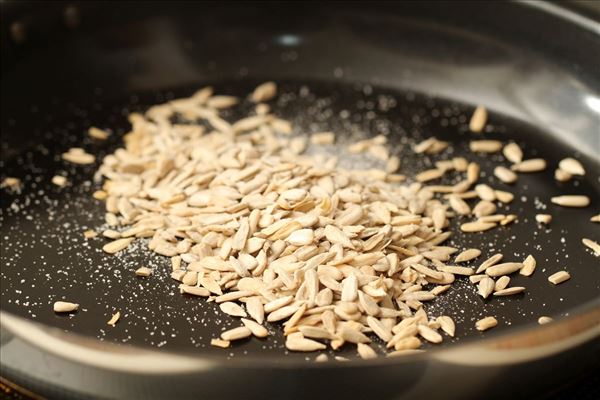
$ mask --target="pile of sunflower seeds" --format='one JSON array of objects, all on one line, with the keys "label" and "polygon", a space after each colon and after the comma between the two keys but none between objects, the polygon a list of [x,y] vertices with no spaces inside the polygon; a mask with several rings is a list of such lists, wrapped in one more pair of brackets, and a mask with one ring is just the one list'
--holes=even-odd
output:
[{"label": "pile of sunflower seeds", "polygon": [[[254,336],[263,338],[269,335],[264,322],[280,323],[286,337],[286,348],[293,351],[314,351],[354,344],[361,358],[373,358],[377,353],[369,344],[374,336],[384,341],[392,356],[418,350],[424,341],[436,344],[455,334],[455,325],[451,317],[429,315],[422,306],[450,288],[457,275],[468,275],[482,297],[511,295],[525,291],[525,287],[510,287],[510,274],[532,275],[536,261],[530,256],[525,260],[500,263],[503,256],[497,253],[476,268],[447,264],[456,252],[455,265],[480,257],[480,249],[461,249],[443,245],[450,236],[449,219],[460,215],[475,218],[459,227],[464,232],[480,232],[514,222],[518,216],[497,214],[495,202],[511,203],[513,195],[479,182],[479,165],[460,157],[439,161],[434,168],[415,175],[414,182],[404,183],[406,177],[397,173],[401,163],[399,158],[388,154],[384,135],[354,143],[347,148],[348,153],[367,153],[382,161],[381,169],[342,169],[336,156],[325,157],[307,152],[310,147],[331,146],[337,139],[333,132],[317,132],[309,138],[294,131],[292,124],[271,113],[267,102],[277,96],[277,86],[272,81],[257,87],[249,97],[256,105],[252,114],[232,123],[220,114],[242,101],[237,97],[216,95],[209,86],[187,98],[152,107],[144,114],[130,114],[132,129],[124,138],[126,146],[105,157],[96,177],[105,179],[103,189],[93,194],[96,199],[105,201],[107,230],[101,234],[111,240],[102,248],[113,255],[127,248],[133,241],[147,237],[149,249],[172,260],[172,278],[179,282],[179,292],[217,302],[222,312],[241,319],[241,326],[224,332],[210,344],[227,348],[232,341]],[[516,182],[518,173],[542,171],[546,166],[544,159],[522,160],[522,150],[516,145],[481,139],[470,144],[471,151],[491,153],[502,151],[513,167],[498,167],[494,174],[505,183]],[[432,137],[414,146],[417,153],[437,154],[449,145]],[[451,171],[464,173],[464,180],[453,186],[427,184]],[[94,157],[75,149],[62,155],[66,160],[85,164]],[[482,131],[488,113],[479,108],[471,128]],[[489,329],[498,323],[492,316],[477,322],[477,330]],[[135,274],[149,278],[153,271],[142,266]],[[104,139],[110,135],[94,127],[93,136]],[[577,173],[571,161],[560,167],[570,173]],[[479,200],[473,208],[466,202],[469,198]],[[555,283],[568,279],[562,273]],[[562,205],[574,205],[568,198]],[[579,198],[577,207],[586,202]]]}]

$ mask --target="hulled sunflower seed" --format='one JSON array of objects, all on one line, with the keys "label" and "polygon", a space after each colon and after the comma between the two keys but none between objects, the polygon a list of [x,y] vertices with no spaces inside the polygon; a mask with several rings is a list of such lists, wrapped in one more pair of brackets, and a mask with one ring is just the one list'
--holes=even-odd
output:
[{"label": "hulled sunflower seed", "polygon": [[542,325],[547,324],[554,321],[553,320],[551,317],[545,316],[540,316],[538,320],[538,324]]},{"label": "hulled sunflower seed", "polygon": [[418,331],[419,335],[429,342],[432,343],[441,343],[443,340],[442,336],[437,332],[426,325],[419,325],[418,327]]},{"label": "hulled sunflower seed", "polygon": [[243,339],[248,337],[252,335],[252,331],[248,328],[244,326],[243,327],[239,327],[228,330],[221,333],[221,339],[225,341],[233,341]]},{"label": "hulled sunflower seed", "polygon": [[54,303],[53,308],[54,312],[59,313],[66,313],[70,312],[77,311],[79,307],[79,304],[75,303],[68,302],[62,301],[58,301]]},{"label": "hulled sunflower seed", "polygon": [[461,224],[460,229],[464,232],[470,232],[468,233],[477,232],[482,232],[493,228],[498,225],[497,224],[492,222],[486,222],[474,221],[476,222],[472,222]]},{"label": "hulled sunflower seed", "polygon": [[516,182],[518,178],[517,176],[514,172],[507,168],[502,166],[497,166],[494,170],[494,175],[503,182],[509,184]]},{"label": "hulled sunflower seed", "polygon": [[541,223],[547,225],[552,221],[552,215],[548,214],[536,214],[535,218],[538,223]]},{"label": "hulled sunflower seed", "polygon": [[487,121],[488,114],[486,108],[480,105],[481,106],[477,106],[472,115],[469,124],[469,128],[472,132],[481,133]]},{"label": "hulled sunflower seed", "polygon": [[573,158],[564,158],[559,163],[559,168],[564,171],[571,175],[575,175],[584,176],[585,174],[585,170],[582,164],[577,160]]},{"label": "hulled sunflower seed", "polygon": [[495,287],[495,283],[494,280],[489,277],[486,276],[481,279],[478,284],[478,293],[481,297],[486,298],[493,292]]},{"label": "hulled sunflower seed", "polygon": [[265,102],[270,100],[276,96],[277,90],[277,85],[273,82],[265,82],[255,88],[251,96],[252,101],[256,103]]},{"label": "hulled sunflower seed", "polygon": [[213,346],[222,348],[226,348],[230,347],[231,342],[228,340],[224,340],[216,338],[212,338],[210,344]]},{"label": "hulled sunflower seed", "polygon": [[496,153],[502,149],[502,142],[495,140],[479,140],[475,141],[471,141],[469,144],[470,150],[473,152],[492,153]]},{"label": "hulled sunflower seed", "polygon": [[525,287],[511,287],[496,291],[493,295],[496,296],[506,296],[521,293],[525,291]]},{"label": "hulled sunflower seed", "polygon": [[370,359],[377,358],[377,354],[369,345],[362,343],[358,343],[357,346],[357,351],[359,355],[362,359]]},{"label": "hulled sunflower seed", "polygon": [[267,337],[268,335],[268,330],[263,326],[255,321],[244,318],[241,318],[242,323],[251,331],[254,336],[261,338]]},{"label": "hulled sunflower seed", "polygon": [[551,198],[551,202],[558,205],[565,207],[587,207],[590,203],[589,197],[582,195],[564,195],[560,196],[556,196]]},{"label": "hulled sunflower seed", "polygon": [[456,256],[455,261],[456,262],[465,262],[470,261],[480,256],[482,252],[478,249],[467,249]]},{"label": "hulled sunflower seed", "polygon": [[511,170],[518,172],[526,173],[539,172],[545,170],[546,166],[546,160],[540,158],[525,160],[511,166]]},{"label": "hulled sunflower seed", "polygon": [[103,246],[103,251],[110,254],[114,254],[128,247],[134,239],[132,238],[121,238],[123,239],[118,239],[111,242]]},{"label": "hulled sunflower seed", "polygon": [[516,143],[512,142],[504,146],[503,153],[506,159],[512,163],[518,163],[522,161],[523,157],[523,153],[521,149]]},{"label": "hulled sunflower seed", "polygon": [[563,169],[557,168],[559,169],[556,169],[554,174],[555,180],[559,181],[560,182],[565,182],[569,181],[572,177],[572,175],[567,172],[562,170]]},{"label": "hulled sunflower seed", "polygon": [[224,302],[219,305],[221,311],[229,315],[239,317],[245,317],[248,315],[247,314],[243,308],[237,304],[232,302]]},{"label": "hulled sunflower seed", "polygon": [[290,335],[287,339],[285,344],[287,349],[293,351],[305,352],[309,352],[326,349],[326,346],[323,344],[314,340],[308,339],[301,337],[293,337]]},{"label": "hulled sunflower seed", "polygon": [[523,261],[523,265],[520,271],[520,274],[526,276],[531,276],[535,270],[536,266],[536,262],[535,258],[531,255],[528,255],[526,259]]},{"label": "hulled sunflower seed", "polygon": [[584,238],[583,237],[582,242],[583,244],[589,248],[598,256],[600,255],[600,245],[596,242],[590,239]]},{"label": "hulled sunflower seed", "polygon": [[440,324],[440,328],[447,334],[452,337],[454,337],[456,328],[455,329],[455,324],[451,317],[447,316],[440,316],[436,319],[439,324]]},{"label": "hulled sunflower seed", "polygon": [[485,269],[485,273],[489,276],[494,277],[498,277],[504,275],[508,275],[520,270],[523,266],[523,263],[512,262],[504,263],[491,266]]},{"label": "hulled sunflower seed", "polygon": [[119,311],[116,312],[116,313],[112,315],[111,319],[108,322],[107,320],[107,325],[113,326],[114,327],[119,320],[121,315]]},{"label": "hulled sunflower seed", "polygon": [[147,267],[140,267],[135,271],[135,275],[143,277],[147,277],[151,275],[152,275],[153,270]]},{"label": "hulled sunflower seed", "polygon": [[481,331],[485,331],[494,327],[497,326],[498,322],[496,318],[489,316],[491,317],[486,317],[482,319],[477,321],[475,325],[477,330]]},{"label": "hulled sunflower seed", "polygon": [[548,276],[548,281],[554,284],[555,285],[557,285],[566,281],[570,279],[570,274],[566,271],[560,271],[553,274],[549,277]]}]

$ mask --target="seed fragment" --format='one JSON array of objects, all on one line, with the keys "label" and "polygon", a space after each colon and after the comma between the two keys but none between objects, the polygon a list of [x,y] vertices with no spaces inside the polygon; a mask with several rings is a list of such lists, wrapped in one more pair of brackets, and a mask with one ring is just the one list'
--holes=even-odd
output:
[{"label": "seed fragment", "polygon": [[477,330],[481,331],[485,331],[494,327],[497,326],[498,322],[494,317],[489,316],[477,321],[475,325]]},{"label": "seed fragment", "polygon": [[111,135],[106,131],[93,126],[88,129],[88,135],[92,138],[100,140],[106,140]]},{"label": "seed fragment", "polygon": [[59,313],[65,313],[72,312],[78,310],[79,304],[68,302],[62,301],[58,301],[54,303],[53,308],[54,312]]},{"label": "seed fragment", "polygon": [[153,270],[147,267],[140,267],[135,271],[135,275],[143,277],[147,277],[151,275],[152,275]]},{"label": "seed fragment", "polygon": [[587,238],[583,238],[582,241],[583,244],[589,248],[598,256],[600,256],[600,246],[597,242]]},{"label": "seed fragment", "polygon": [[555,273],[551,275],[547,280],[555,285],[557,285],[566,281],[570,279],[570,275],[568,272],[563,270]]},{"label": "seed fragment", "polygon": [[559,168],[567,173],[571,175],[575,175],[584,176],[585,174],[585,170],[582,164],[577,160],[573,158],[564,158],[559,163]]},{"label": "seed fragment", "polygon": [[62,187],[66,186],[67,182],[67,178],[64,176],[59,175],[55,175],[52,179],[52,183],[57,186]]},{"label": "seed fragment", "polygon": [[582,195],[564,195],[560,196],[556,196],[551,198],[551,202],[558,205],[565,207],[587,207],[590,203],[589,197]]},{"label": "seed fragment", "polygon": [[536,262],[535,258],[531,255],[528,255],[526,259],[524,260],[523,265],[523,266],[520,271],[520,274],[526,276],[531,276],[535,270],[536,266]]},{"label": "seed fragment", "polygon": [[82,165],[91,164],[95,162],[95,158],[92,154],[86,153],[82,148],[71,148],[66,152],[62,154],[62,158],[66,161],[74,164],[78,164]]},{"label": "seed fragment", "polygon": [[252,101],[256,103],[265,102],[270,100],[276,96],[277,90],[277,85],[273,82],[265,82],[255,88],[251,96]]},{"label": "seed fragment", "polygon": [[561,182],[565,182],[569,181],[572,177],[572,175],[565,171],[559,168],[555,170],[554,176],[557,181]]},{"label": "seed fragment", "polygon": [[121,315],[119,311],[116,312],[116,313],[112,315],[111,319],[106,324],[114,327],[119,320]]},{"label": "seed fragment", "polygon": [[481,133],[487,121],[488,114],[486,109],[484,106],[478,105],[474,111],[469,123],[469,128],[472,132]]},{"label": "seed fragment", "polygon": [[224,340],[216,338],[212,338],[210,343],[211,343],[212,346],[223,348],[227,348],[230,347],[231,342],[228,340]]}]

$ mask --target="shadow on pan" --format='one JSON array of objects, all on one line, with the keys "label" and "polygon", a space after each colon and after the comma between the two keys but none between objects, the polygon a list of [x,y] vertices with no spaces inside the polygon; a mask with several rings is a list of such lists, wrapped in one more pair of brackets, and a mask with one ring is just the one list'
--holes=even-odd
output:
[{"label": "shadow on pan", "polygon": [[[528,396],[577,374],[597,360],[600,280],[599,260],[581,246],[581,237],[598,239],[596,227],[587,221],[599,210],[598,168],[600,111],[599,30],[597,22],[579,13],[544,2],[538,5],[465,2],[340,4],[206,3],[54,3],[46,4],[2,3],[2,176],[19,176],[25,185],[22,194],[1,193],[2,376],[48,397],[177,398],[281,397],[290,398],[375,395],[386,398],[444,395],[449,398]],[[485,236],[456,236],[449,245],[484,248],[483,256],[501,252],[519,260],[532,253],[540,264],[533,278],[515,277],[513,284],[527,286],[527,294],[504,300],[480,301],[468,281],[460,282],[431,306],[434,313],[451,315],[458,323],[457,339],[421,356],[363,362],[313,364],[314,355],[284,353],[281,336],[241,343],[225,351],[208,346],[209,339],[236,322],[219,315],[212,305],[179,295],[168,277],[169,265],[141,251],[117,259],[101,254],[101,240],[83,241],[81,231],[101,225],[102,206],[90,197],[96,186],[91,180],[95,166],[73,168],[60,162],[60,153],[71,146],[83,146],[101,156],[115,150],[127,128],[126,113],[187,94],[209,83],[220,93],[244,95],[263,80],[277,80],[288,101],[279,101],[273,109],[308,131],[316,129],[310,122],[345,133],[388,133],[392,152],[402,156],[404,172],[419,170],[434,160],[413,157],[409,144],[433,136],[453,142],[455,154],[469,156],[466,124],[475,104],[485,104],[492,112],[489,137],[519,142],[528,157],[544,157],[550,166],[546,172],[520,177],[517,199],[506,209],[521,216],[517,224]],[[579,157],[589,170],[585,178],[556,184],[552,168],[565,156]],[[594,206],[584,209],[561,209],[550,204],[549,197],[569,192],[589,195]],[[60,297],[76,299],[83,309],[71,318],[51,313],[51,303]],[[112,128],[117,134],[100,146],[82,135],[90,125]],[[483,335],[473,329],[474,321],[486,315],[497,315],[501,325]],[[568,269],[574,278],[557,288],[547,283],[547,275],[562,269]],[[149,280],[132,279],[132,273],[141,263],[155,267],[158,275]],[[550,229],[540,228],[532,217],[543,208],[555,217]],[[68,174],[72,185],[60,190],[48,183],[55,174]],[[117,327],[108,329],[105,322],[116,309],[124,315]],[[558,321],[550,326],[536,327],[539,315],[552,315]],[[490,177],[493,163],[483,158],[477,159]],[[354,350],[347,348],[338,354],[354,358]]]}]

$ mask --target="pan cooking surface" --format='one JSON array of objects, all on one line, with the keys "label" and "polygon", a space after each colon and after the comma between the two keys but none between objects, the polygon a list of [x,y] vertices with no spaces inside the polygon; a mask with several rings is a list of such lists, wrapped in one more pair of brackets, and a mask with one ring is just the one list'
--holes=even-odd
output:
[{"label": "pan cooking surface", "polygon": [[[199,86],[158,93],[137,93],[129,98],[105,99],[100,89],[90,95],[90,104],[62,104],[60,112],[47,115],[32,114],[32,118],[39,118],[41,131],[47,132],[46,139],[33,149],[3,161],[2,175],[22,178],[23,188],[19,195],[3,189],[1,197],[1,305],[3,310],[59,328],[106,341],[201,355],[224,357],[290,357],[312,359],[316,355],[285,352],[279,326],[268,326],[272,334],[267,340],[254,339],[242,341],[225,350],[211,347],[209,341],[223,330],[241,325],[237,319],[222,314],[215,304],[202,299],[180,295],[177,282],[170,278],[170,259],[148,252],[145,241],[137,240],[123,255],[111,256],[102,252],[101,247],[108,239],[98,237],[87,241],[82,234],[87,229],[103,230],[104,203],[93,199],[91,194],[102,186],[91,179],[102,157],[116,150],[129,126],[125,116],[132,111],[142,111],[150,105],[193,93]],[[454,236],[445,244],[463,249],[473,247],[481,249],[482,255],[467,265],[478,265],[494,253],[503,253],[505,261],[521,261],[531,253],[539,265],[533,277],[511,276],[511,286],[526,286],[526,292],[520,295],[482,300],[469,280],[459,277],[450,290],[425,306],[430,315],[450,315],[457,323],[457,338],[444,341],[444,346],[499,333],[517,326],[534,325],[540,315],[558,318],[568,315],[576,307],[597,298],[600,291],[600,270],[597,257],[581,244],[582,237],[598,240],[598,227],[588,220],[599,211],[600,190],[597,161],[583,157],[574,149],[531,127],[492,113],[488,133],[481,135],[469,133],[466,128],[472,107],[416,94],[360,85],[289,81],[280,83],[280,96],[273,108],[275,113],[294,121],[303,132],[313,132],[326,129],[336,131],[339,142],[381,133],[389,136],[390,151],[402,158],[401,173],[408,175],[432,167],[434,161],[461,155],[482,165],[482,180],[496,188],[513,192],[516,198],[509,206],[499,205],[498,213],[515,213],[520,217],[516,223],[480,234],[464,234],[454,227]],[[468,152],[468,140],[482,137],[517,142],[524,150],[525,158],[544,157],[549,167],[543,173],[521,174],[516,185],[505,185],[492,176],[492,168],[499,163],[507,164],[500,155],[482,156]],[[587,168],[588,175],[562,184],[553,180],[553,173],[559,160],[568,156],[579,158]],[[415,156],[409,146],[431,136],[452,142],[451,148],[436,156]],[[96,165],[76,166],[62,162],[59,154],[77,145],[98,156]],[[550,197],[561,194],[584,194],[590,196],[593,205],[584,209],[561,208],[550,203]],[[240,81],[214,85],[217,93],[244,96],[259,82]],[[52,310],[53,302],[60,299],[80,303],[80,310],[74,315],[56,315]],[[114,133],[106,143],[93,142],[85,133],[90,125],[111,129]],[[500,324],[490,332],[480,333],[474,329],[474,321],[493,314]],[[558,286],[548,283],[547,276],[564,269],[571,273],[573,279]],[[552,213],[553,220],[549,227],[540,226],[534,219],[536,213]],[[67,175],[70,184],[63,189],[53,185],[49,181],[56,174]],[[154,276],[139,279],[133,272],[140,266],[153,267]],[[121,319],[114,328],[105,323],[116,310],[121,312]],[[335,355],[355,356],[354,346],[347,345]],[[454,183],[461,179],[458,175],[451,175],[443,183]],[[340,157],[346,165],[364,161]]]}]

